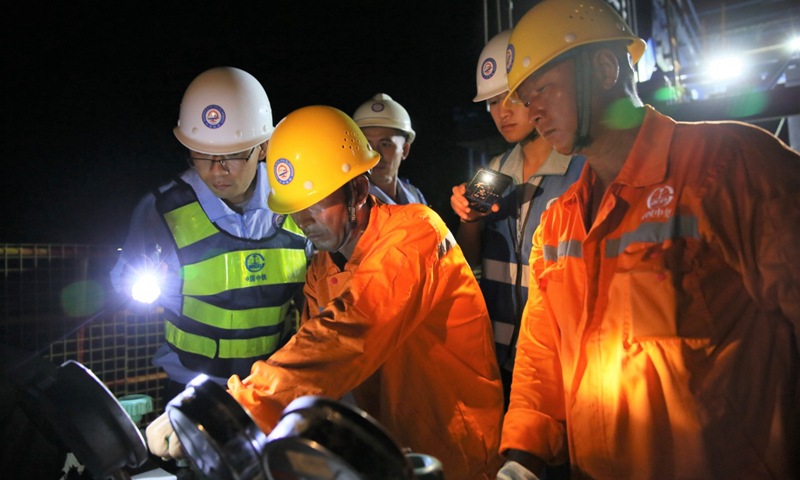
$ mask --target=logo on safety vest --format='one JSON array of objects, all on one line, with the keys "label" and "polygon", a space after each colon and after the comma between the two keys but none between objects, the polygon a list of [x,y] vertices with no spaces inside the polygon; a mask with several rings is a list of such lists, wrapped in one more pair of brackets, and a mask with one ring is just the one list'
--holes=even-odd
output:
[{"label": "logo on safety vest", "polygon": [[487,58],[483,63],[481,69],[481,74],[483,78],[487,80],[491,78],[494,74],[496,70],[496,61],[492,58]]},{"label": "logo on safety vest", "polygon": [[274,166],[274,174],[278,182],[283,185],[287,185],[289,183],[293,180],[294,172],[292,164],[287,160],[282,158],[277,160]]},{"label": "logo on safety vest", "polygon": [[214,129],[218,128],[224,124],[226,118],[224,110],[220,107],[216,105],[208,105],[204,110],[202,116],[203,121],[205,125],[209,128]]},{"label": "logo on safety vest", "polygon": [[674,189],[670,186],[666,185],[666,186],[656,188],[648,195],[646,203],[649,210],[643,214],[641,219],[643,220],[651,218],[668,217],[672,215],[673,209],[671,208],[666,208],[674,201]]},{"label": "logo on safety vest", "polygon": [[379,112],[383,111],[385,107],[383,103],[377,102],[372,104],[371,109],[375,112]]},{"label": "logo on safety vest", "polygon": [[509,44],[507,48],[506,55],[506,72],[509,73],[513,65],[515,54],[515,50],[513,45]]},{"label": "logo on safety vest", "polygon": [[253,272],[257,272],[261,271],[264,267],[265,263],[265,259],[261,254],[257,253],[252,253],[246,257],[245,261],[245,265],[248,271]]}]

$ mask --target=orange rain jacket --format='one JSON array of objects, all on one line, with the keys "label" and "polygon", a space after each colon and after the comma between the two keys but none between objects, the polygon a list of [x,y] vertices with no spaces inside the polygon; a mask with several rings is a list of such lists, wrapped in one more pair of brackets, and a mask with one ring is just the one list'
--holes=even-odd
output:
[{"label": "orange rain jacket", "polygon": [[369,224],[342,272],[325,253],[316,254],[308,271],[305,289],[307,302],[301,328],[291,341],[266,361],[257,362],[243,383],[235,375],[228,383],[234,397],[251,412],[261,428],[269,432],[277,423],[281,411],[295,398],[305,395],[322,395],[336,399],[352,391],[358,405],[377,419],[402,446],[440,459],[448,480],[493,478],[501,461],[499,447],[503,400],[490,323],[484,300],[464,256],[442,220],[430,209],[417,203],[404,206],[376,204],[373,196]]},{"label": "orange rain jacket", "polygon": [[798,334],[800,330],[800,157],[779,141],[759,128],[737,123],[679,124],[648,107],[643,125],[625,165],[606,192],[591,230],[585,232],[584,217],[594,176],[587,163],[580,180],[543,214],[531,257],[531,289],[519,341],[509,410],[505,418],[501,449],[526,450],[553,464],[570,457],[574,478],[796,478],[790,455],[798,452]]}]

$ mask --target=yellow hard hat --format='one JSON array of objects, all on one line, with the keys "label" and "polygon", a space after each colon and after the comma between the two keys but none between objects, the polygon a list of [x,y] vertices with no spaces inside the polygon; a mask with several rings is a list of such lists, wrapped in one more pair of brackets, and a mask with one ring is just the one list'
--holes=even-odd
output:
[{"label": "yellow hard hat", "polygon": [[308,208],[334,192],[352,179],[368,171],[379,162],[379,154],[372,150],[364,134],[350,117],[340,110],[326,106],[309,106],[297,110],[286,116],[276,127],[268,144],[266,159],[269,182],[271,189],[268,199],[269,208],[278,214],[289,214]]},{"label": "yellow hard hat", "polygon": [[629,41],[628,48],[634,64],[640,59],[644,52],[646,45],[644,41],[633,34],[630,28],[613,8],[603,0],[545,0],[529,10],[513,30],[506,54],[506,66],[508,77],[509,95],[513,94],[524,80],[543,66],[560,55],[578,46],[607,41],[618,40]]}]

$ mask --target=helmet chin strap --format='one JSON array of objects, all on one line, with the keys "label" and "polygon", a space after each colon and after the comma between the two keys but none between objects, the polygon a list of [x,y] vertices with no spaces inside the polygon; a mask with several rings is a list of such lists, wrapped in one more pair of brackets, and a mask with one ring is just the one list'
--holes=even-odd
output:
[{"label": "helmet chin strap", "polygon": [[578,128],[573,146],[572,153],[576,153],[591,143],[591,138],[589,134],[591,107],[591,63],[590,54],[586,49],[582,49],[575,60],[576,91]]},{"label": "helmet chin strap", "polygon": [[355,201],[355,196],[352,185],[352,181],[345,184],[345,194],[347,203],[348,221],[345,227],[345,236],[343,240],[333,252],[338,252],[351,240],[353,234],[356,230],[357,224]]}]

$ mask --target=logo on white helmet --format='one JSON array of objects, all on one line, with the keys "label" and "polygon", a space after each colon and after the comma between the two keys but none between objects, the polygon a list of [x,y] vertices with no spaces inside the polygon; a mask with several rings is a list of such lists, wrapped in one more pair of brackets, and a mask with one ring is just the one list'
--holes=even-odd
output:
[{"label": "logo on white helmet", "polygon": [[481,69],[481,74],[484,79],[488,80],[493,76],[496,71],[496,61],[492,58],[487,58],[483,63]]},{"label": "logo on white helmet", "polygon": [[209,128],[214,129],[218,128],[224,124],[226,117],[224,110],[220,107],[216,105],[208,105],[204,110],[202,115],[203,123]]},{"label": "logo on white helmet", "polygon": [[282,158],[277,160],[274,166],[274,175],[276,179],[280,184],[285,185],[289,184],[293,180],[294,172],[293,165],[287,160]]},{"label": "logo on white helmet", "polygon": [[510,72],[511,68],[512,68],[515,56],[515,50],[513,45],[509,44],[506,51],[506,73]]},{"label": "logo on white helmet", "polygon": [[380,112],[384,110],[385,108],[384,104],[379,102],[377,102],[372,104],[371,109],[375,112]]}]

